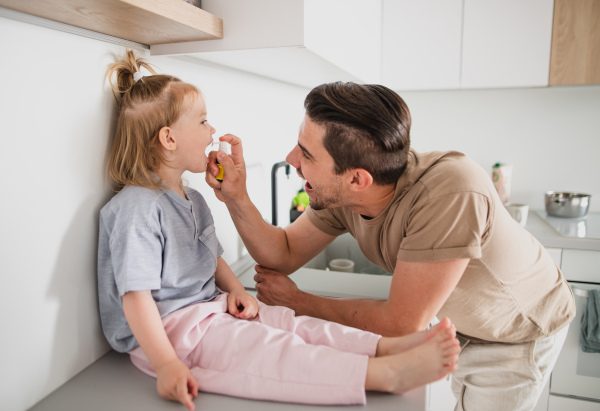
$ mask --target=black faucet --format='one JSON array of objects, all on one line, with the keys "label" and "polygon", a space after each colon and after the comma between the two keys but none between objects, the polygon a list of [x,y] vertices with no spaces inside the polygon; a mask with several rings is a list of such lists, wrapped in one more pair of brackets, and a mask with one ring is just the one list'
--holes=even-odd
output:
[{"label": "black faucet", "polygon": [[289,180],[290,172],[290,166],[287,162],[283,161],[274,164],[271,171],[271,186],[272,208],[272,225],[277,226],[277,170],[281,167],[286,166],[285,172]]}]

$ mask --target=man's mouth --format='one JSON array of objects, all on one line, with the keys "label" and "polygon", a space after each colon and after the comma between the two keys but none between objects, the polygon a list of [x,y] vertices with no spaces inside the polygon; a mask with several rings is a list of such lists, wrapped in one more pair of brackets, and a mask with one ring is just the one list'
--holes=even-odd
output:
[{"label": "man's mouth", "polygon": [[296,170],[299,177],[305,180],[305,191],[309,192],[308,191],[313,189],[309,182],[307,181],[306,180],[300,168],[297,168]]},{"label": "man's mouth", "polygon": [[313,191],[313,190],[312,186],[308,183],[308,181],[305,182],[305,187],[304,187],[306,192],[310,195]]}]

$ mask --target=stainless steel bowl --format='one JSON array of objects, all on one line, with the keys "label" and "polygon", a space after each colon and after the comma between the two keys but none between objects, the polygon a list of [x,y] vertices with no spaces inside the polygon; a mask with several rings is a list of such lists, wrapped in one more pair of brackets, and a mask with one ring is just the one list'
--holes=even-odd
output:
[{"label": "stainless steel bowl", "polygon": [[579,193],[565,192],[551,192],[553,191],[545,193],[545,208],[548,215],[556,217],[571,218],[581,218],[586,216],[588,212],[591,195]]}]

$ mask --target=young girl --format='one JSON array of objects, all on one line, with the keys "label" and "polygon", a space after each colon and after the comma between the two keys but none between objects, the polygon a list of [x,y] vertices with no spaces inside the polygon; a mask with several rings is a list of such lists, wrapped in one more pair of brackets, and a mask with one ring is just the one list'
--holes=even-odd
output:
[{"label": "young girl", "polygon": [[[109,174],[117,193],[101,211],[98,268],[100,313],[105,336],[116,351],[129,353],[134,364],[143,371],[157,378],[157,391],[163,398],[179,401],[192,411],[198,390],[248,398],[315,404],[365,404],[365,389],[399,393],[441,378],[455,370],[459,349],[453,325],[446,319],[431,329],[404,337],[389,338],[309,317],[297,317],[288,308],[266,306],[248,294],[221,256],[223,250],[215,234],[213,218],[201,194],[182,185],[182,172],[204,173],[207,167],[206,150],[212,142],[215,129],[208,123],[205,103],[198,88],[167,75],[157,75],[150,65],[129,51],[125,58],[109,67],[109,82],[119,98],[120,112],[109,164]],[[140,72],[142,66],[155,75],[144,76]]]}]

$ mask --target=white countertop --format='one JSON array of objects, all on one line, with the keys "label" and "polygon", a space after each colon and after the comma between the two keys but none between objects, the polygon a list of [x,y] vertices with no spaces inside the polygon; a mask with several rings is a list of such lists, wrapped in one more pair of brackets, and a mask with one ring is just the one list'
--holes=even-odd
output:
[{"label": "white countertop", "polygon": [[528,215],[526,229],[547,248],[556,248],[600,251],[600,239],[577,238],[564,236],[560,234],[548,223],[534,211],[530,211]]},{"label": "white countertop", "polygon": [[[184,406],[175,402],[163,400],[156,392],[156,380],[143,373],[133,366],[128,355],[111,351],[37,404],[27,411],[60,411],[71,410],[104,411],[116,410],[145,411],[185,410]],[[194,401],[197,410],[211,411],[230,410],[259,411],[297,411],[301,410],[320,411],[344,410],[379,411],[425,411],[426,387],[421,387],[398,396],[372,392],[367,392],[367,404],[363,406],[318,406],[251,400],[201,392]]]}]

